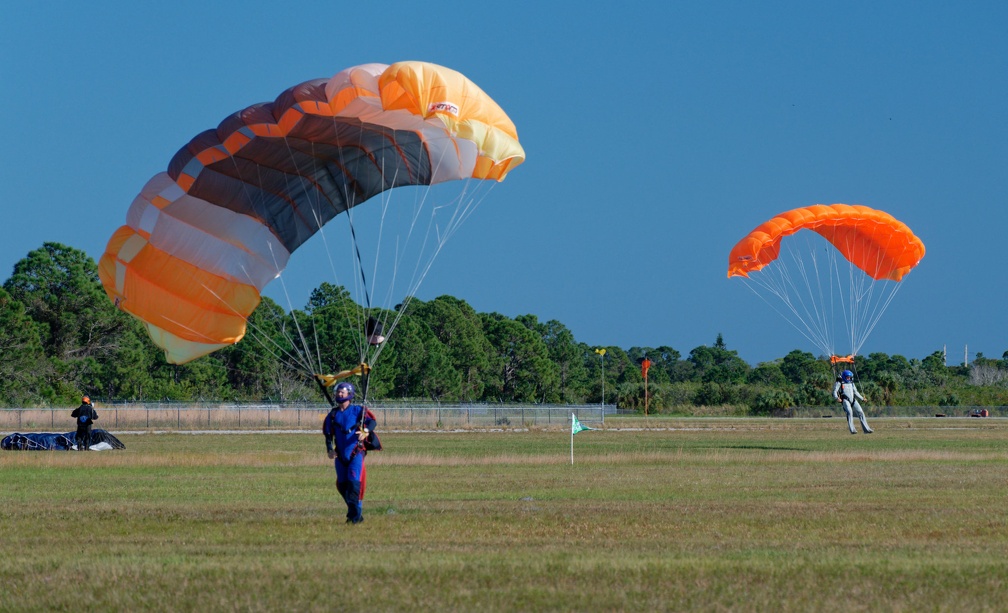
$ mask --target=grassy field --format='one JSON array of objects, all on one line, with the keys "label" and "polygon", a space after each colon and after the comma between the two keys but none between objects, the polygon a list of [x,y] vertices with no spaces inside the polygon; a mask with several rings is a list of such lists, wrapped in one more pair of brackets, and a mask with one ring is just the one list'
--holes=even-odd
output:
[{"label": "grassy field", "polygon": [[604,428],[575,436],[575,466],[570,466],[570,430],[429,433],[385,432],[385,451],[369,455],[364,524],[348,527],[319,434],[119,434],[127,450],[81,454],[69,452],[1,452],[0,457],[0,610],[342,610],[541,611],[554,610],[965,611],[1004,610],[1008,572],[1008,419],[874,419],[875,434],[851,436],[838,419],[629,419],[608,419]]}]

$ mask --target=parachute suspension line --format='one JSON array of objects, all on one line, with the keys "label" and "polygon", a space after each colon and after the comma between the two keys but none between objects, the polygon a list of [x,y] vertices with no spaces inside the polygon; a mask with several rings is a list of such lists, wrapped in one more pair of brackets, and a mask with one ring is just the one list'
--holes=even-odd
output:
[{"label": "parachute suspension line", "polygon": [[[385,226],[387,216],[392,204],[392,188],[381,192],[379,196],[381,204],[378,228],[378,235],[374,245],[375,251],[371,274],[372,288],[369,292],[365,281],[364,288],[366,307],[358,319],[359,341],[359,353],[361,362],[372,365],[376,362],[384,343],[371,344],[372,331],[368,330],[369,322],[373,319],[380,323],[386,337],[390,335],[395,326],[385,327],[387,320],[387,314],[383,312],[380,319],[374,318],[373,293],[377,288],[379,277],[379,262],[384,244]],[[391,295],[394,290],[396,274],[399,264],[398,257],[393,261],[392,272],[392,280],[388,286],[385,297],[381,303],[387,308],[392,299]],[[362,283],[364,279],[364,264],[354,235],[356,254],[356,264],[360,271]],[[389,182],[393,187],[398,182],[398,167]],[[385,162],[382,158],[381,177],[386,177]],[[366,385],[366,381],[362,378],[362,385]],[[371,347],[375,348],[370,356]]]},{"label": "parachute suspension line", "polygon": [[[364,311],[355,309],[351,313],[349,305],[345,305],[344,314],[348,322],[354,323],[358,333],[354,339],[360,364],[371,364],[372,362],[368,355],[368,344],[366,338],[366,322],[372,311],[372,291],[369,287],[354,221],[354,208],[356,204],[356,193],[352,193],[347,181],[344,184],[344,198],[347,205],[346,211],[348,227],[350,231],[350,245],[352,249],[351,259],[354,266],[354,295]],[[390,183],[385,174],[384,158],[381,158],[380,176],[383,184],[378,196],[384,204],[390,186],[395,186],[397,177],[393,177]],[[338,147],[340,164],[345,173],[347,166],[342,147]],[[372,287],[376,281],[378,256],[376,252],[374,267],[372,271]],[[364,129],[363,123],[359,128],[359,134],[363,137]],[[379,233],[378,247],[382,241]],[[333,117],[334,126],[337,120]]]},{"label": "parachute suspension line", "polygon": [[[815,336],[814,332],[807,326],[806,322],[797,317],[789,317],[783,310],[779,308],[777,303],[769,300],[767,296],[755,287],[759,287],[773,294],[774,290],[764,281],[758,281],[752,278],[760,273],[750,273],[749,278],[742,277],[742,282],[751,291],[762,300],[797,331],[808,340],[815,345],[821,348],[822,344]],[[782,302],[788,307],[792,314],[796,313],[793,305],[789,303],[787,299],[778,295]]]},{"label": "parachute suspension line", "polygon": [[363,296],[365,300],[365,307],[369,312],[371,308],[370,292],[368,288],[367,279],[365,275],[358,241],[354,224],[351,216],[348,214],[348,222],[351,235],[351,239],[355,254],[356,268],[358,269],[363,290]]},{"label": "parachute suspension line", "polygon": [[[807,303],[811,308],[809,315],[811,323],[810,327],[816,330],[821,341],[819,345],[831,354],[834,343],[830,322],[833,312],[826,313],[826,305],[823,294],[823,282],[822,271],[819,266],[818,251],[814,249],[806,236],[806,242],[810,255],[811,275],[808,274],[805,260],[798,256],[797,252],[789,246],[789,254],[795,266],[802,274],[808,299]],[[814,291],[812,282],[814,280]]]},{"label": "parachute suspension line", "polygon": [[[314,365],[308,353],[309,346],[305,333],[297,317],[293,315],[295,310],[282,275],[280,275],[281,283],[287,304],[300,343],[291,343],[302,357],[302,362],[308,364],[305,374],[310,376],[322,370],[322,360],[318,343],[317,330],[314,325],[314,317],[312,321],[312,334],[315,340],[314,346],[315,350]],[[310,221],[314,223],[317,232],[323,228],[320,213],[322,204],[320,195],[313,182],[307,178],[304,170],[298,167],[297,159],[288,139],[285,135],[283,141],[292,164],[297,172],[297,179],[300,183],[299,189],[309,197]],[[311,141],[310,145],[312,152],[312,172],[316,171],[315,143]],[[304,214],[296,209],[297,216],[304,218]],[[287,191],[293,192],[288,184]],[[259,179],[262,186],[262,178],[260,174]]]},{"label": "parachute suspension line", "polygon": [[[828,245],[822,252],[813,243],[814,236],[800,231],[793,239],[805,236],[804,244],[795,240],[781,245],[782,250],[775,266],[767,266],[742,278],[748,288],[768,304],[806,338],[828,355],[836,355],[836,341],[834,329],[842,323],[842,333],[849,346],[849,355],[857,355],[899,290],[901,283],[885,280],[878,281],[847,260],[845,271],[839,250]],[[774,296],[779,302],[769,300],[767,296]]]},{"label": "parachute suspension line", "polygon": [[[253,322],[246,320],[246,326],[252,328],[254,332],[251,336],[274,357],[279,357],[275,350],[279,351],[289,366],[293,363],[298,366],[294,369],[310,372],[311,368],[306,356],[299,352],[293,355],[282,347],[274,340],[257,328]],[[241,168],[238,164],[234,155],[229,153],[228,158],[231,162],[246,199],[250,203],[263,204],[263,198],[250,190],[249,186],[253,184],[253,179],[243,175]],[[282,267],[271,244],[269,246],[274,270],[280,270]],[[239,314],[228,302],[208,288],[204,286],[223,305],[234,313]],[[263,183],[260,164],[253,164],[256,171],[255,184],[261,187]],[[290,298],[282,275],[278,275],[289,306],[290,306]],[[246,279],[252,286],[251,276],[246,273]],[[294,318],[294,325],[298,327],[298,322]],[[299,336],[303,338],[303,334],[298,330]],[[296,344],[292,343],[292,347],[296,347]],[[284,333],[285,338],[290,338]]]},{"label": "parachute suspension line", "polygon": [[[403,304],[394,317],[391,330],[395,327],[406,311],[409,304],[432,267],[435,259],[440,253],[446,243],[455,233],[462,224],[487,197],[495,185],[491,182],[485,189],[481,189],[487,182],[483,181],[477,184],[476,194],[470,195],[468,188],[473,180],[467,180],[461,193],[454,200],[454,208],[450,217],[442,228],[436,225],[436,209],[451,206],[453,204],[446,204],[439,207],[432,207],[431,216],[428,225],[428,231],[425,236],[423,252],[427,251],[427,241],[432,234],[431,230],[436,231],[436,242],[430,257],[425,260],[419,259],[412,278]],[[379,346],[376,352],[375,359],[379,356],[384,347]]]},{"label": "parachute suspension line", "polygon": [[[319,169],[317,165],[319,158],[316,154],[314,142],[309,143],[312,153],[310,157],[312,167],[306,174],[306,169],[299,168],[296,157],[288,139],[283,138],[291,163],[297,170],[297,176],[301,183],[300,188],[303,193],[311,196],[310,221],[314,224],[315,232],[321,235],[334,279],[339,286],[338,276],[324,229],[322,214],[323,207],[332,207],[332,203],[323,202],[321,193],[309,177],[318,175]],[[361,259],[357,245],[351,212],[356,203],[354,194],[344,185],[344,200],[352,237],[351,243],[357,251],[357,259]],[[317,329],[313,323],[312,331],[314,340],[316,366],[307,374],[314,374],[323,370],[323,363]],[[308,349],[308,342],[295,317],[302,348]],[[346,165],[342,149],[337,142],[337,149],[340,155],[340,166],[345,169]],[[347,305],[341,301],[347,320],[351,320]],[[362,344],[358,341],[358,352],[363,358]],[[292,312],[293,307],[288,296],[288,306]],[[361,272],[363,282],[366,288],[366,280]]]},{"label": "parachute suspension line", "polygon": [[[851,351],[851,355],[856,355],[881,319],[885,311],[891,303],[902,284],[887,279],[877,280],[881,261],[871,273],[859,270],[853,263],[849,262],[848,279],[850,308],[848,321]],[[887,244],[879,249],[887,254],[893,238],[890,237]],[[853,251],[854,245],[847,244],[848,251]]]},{"label": "parachute suspension line", "polygon": [[[803,336],[826,353],[832,353],[832,344],[825,323],[825,317],[817,305],[816,294],[821,294],[821,281],[818,274],[819,268],[815,268],[816,273],[815,286],[820,289],[812,290],[813,282],[809,278],[809,272],[799,250],[788,244],[788,258],[778,258],[779,266],[769,266],[753,272],[747,277],[741,277],[748,287],[775,310]],[[787,315],[783,312],[761,292],[755,289],[753,285],[760,287],[768,294],[775,296],[792,315]],[[797,281],[801,281],[805,289],[801,289]]]},{"label": "parachute suspension line", "polygon": [[[245,321],[247,328],[254,332],[250,335],[274,357],[278,358],[282,357],[284,362],[289,366],[297,366],[293,370],[304,371],[310,370],[310,366],[301,354],[292,355],[267,335],[249,318]],[[241,314],[236,310],[210,287],[203,285],[203,289],[216,298],[225,307],[236,315]],[[201,336],[198,332],[177,322],[173,322],[186,329],[192,331],[194,335]]]}]

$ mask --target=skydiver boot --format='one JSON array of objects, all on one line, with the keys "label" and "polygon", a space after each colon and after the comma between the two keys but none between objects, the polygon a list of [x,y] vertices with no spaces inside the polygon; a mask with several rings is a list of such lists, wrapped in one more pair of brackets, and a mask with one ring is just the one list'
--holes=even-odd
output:
[{"label": "skydiver boot", "polygon": [[865,434],[869,434],[873,432],[873,429],[870,428],[867,423],[865,414],[864,414],[863,410],[859,410],[858,415],[862,429]]}]

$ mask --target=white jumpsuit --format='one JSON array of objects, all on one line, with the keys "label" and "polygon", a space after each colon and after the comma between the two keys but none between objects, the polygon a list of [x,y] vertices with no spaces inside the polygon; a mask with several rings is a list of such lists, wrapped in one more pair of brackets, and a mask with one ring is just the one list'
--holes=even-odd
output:
[{"label": "white jumpsuit", "polygon": [[853,382],[844,382],[838,378],[834,386],[833,393],[833,397],[838,400],[842,400],[843,408],[847,418],[849,427],[851,434],[856,434],[853,418],[855,414],[858,416],[862,429],[864,433],[870,433],[874,431],[868,426],[864,412],[858,400],[866,400],[859,392]]}]

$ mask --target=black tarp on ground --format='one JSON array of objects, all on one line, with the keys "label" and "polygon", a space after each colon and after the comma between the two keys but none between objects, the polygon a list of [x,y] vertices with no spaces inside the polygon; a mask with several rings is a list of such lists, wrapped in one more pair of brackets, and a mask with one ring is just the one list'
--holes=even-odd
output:
[{"label": "black tarp on ground", "polygon": [[[75,450],[75,431],[66,433],[13,433],[0,440],[0,449],[7,450]],[[94,429],[91,433],[89,449],[94,450],[125,449],[125,445],[113,435],[102,429]]]}]

